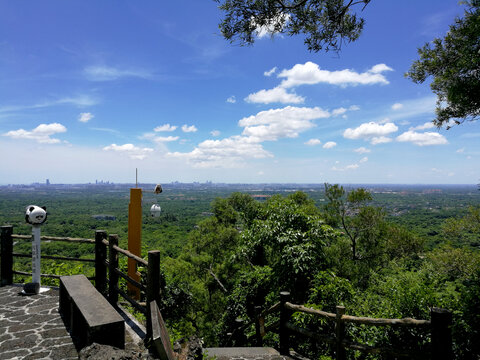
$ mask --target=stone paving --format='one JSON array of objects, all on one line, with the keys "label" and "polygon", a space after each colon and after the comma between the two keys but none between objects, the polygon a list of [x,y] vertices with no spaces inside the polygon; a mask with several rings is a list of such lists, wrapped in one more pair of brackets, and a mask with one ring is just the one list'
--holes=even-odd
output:
[{"label": "stone paving", "polygon": [[11,285],[4,287],[0,287],[0,359],[78,359],[77,351],[58,311],[58,290],[52,289],[41,294],[28,296],[20,294],[23,288],[19,285]]}]

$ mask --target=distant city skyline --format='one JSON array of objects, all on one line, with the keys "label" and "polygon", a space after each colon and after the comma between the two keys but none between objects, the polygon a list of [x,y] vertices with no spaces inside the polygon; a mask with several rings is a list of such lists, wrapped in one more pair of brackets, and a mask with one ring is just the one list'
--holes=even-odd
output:
[{"label": "distant city skyline", "polygon": [[436,99],[428,84],[417,85],[403,76],[417,57],[417,49],[437,37],[443,37],[456,16],[463,16],[463,6],[454,1],[440,0],[371,2],[360,15],[366,17],[365,29],[358,41],[343,46],[340,53],[308,53],[302,37],[268,36],[261,30],[253,47],[232,45],[221,37],[217,27],[222,15],[215,1],[188,0],[160,3],[152,0],[117,3],[88,0],[64,2],[49,0],[40,3],[22,2],[0,2],[0,155],[0,184],[28,184],[50,180],[51,184],[89,183],[102,178],[117,183],[135,183],[135,167],[142,183],[196,182],[235,183],[308,183],[477,184],[480,180],[480,122],[468,122],[450,129],[436,129],[432,124]]}]

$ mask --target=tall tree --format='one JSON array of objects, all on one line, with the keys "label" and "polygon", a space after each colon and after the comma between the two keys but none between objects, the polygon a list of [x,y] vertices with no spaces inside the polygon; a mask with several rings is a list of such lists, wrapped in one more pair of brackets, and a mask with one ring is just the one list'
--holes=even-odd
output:
[{"label": "tall tree", "polygon": [[353,10],[355,5],[363,5],[362,11],[371,0],[247,0],[246,0],[215,0],[220,4],[219,8],[224,11],[225,16],[219,26],[224,37],[232,42],[238,42],[242,45],[249,45],[253,44],[257,36],[263,32],[271,34],[279,33],[291,35],[305,34],[305,43],[309,51],[331,50],[339,51],[344,43],[355,41],[360,35],[364,25],[364,19],[358,16]]},{"label": "tall tree", "polygon": [[435,38],[432,43],[428,43],[418,50],[421,59],[414,62],[409,71],[405,75],[417,83],[423,83],[428,77],[432,76],[433,80],[430,86],[432,90],[437,96],[436,118],[432,122],[439,127],[446,125],[448,130],[451,126],[451,121],[458,125],[466,120],[477,120],[480,115],[480,0],[468,0],[463,18],[456,18],[454,24],[450,26],[450,30],[443,39]]}]

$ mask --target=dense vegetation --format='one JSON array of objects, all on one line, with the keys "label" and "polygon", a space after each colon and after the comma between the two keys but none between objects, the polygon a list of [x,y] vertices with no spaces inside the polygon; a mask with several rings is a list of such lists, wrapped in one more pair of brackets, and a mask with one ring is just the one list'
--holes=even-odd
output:
[{"label": "dense vegetation", "polygon": [[[156,201],[153,194],[144,194],[144,224],[142,235],[144,256],[149,249],[161,249],[164,281],[162,310],[173,338],[199,334],[209,346],[222,345],[236,318],[251,319],[256,305],[267,307],[278,301],[278,292],[285,290],[292,292],[292,302],[333,312],[336,305],[344,305],[350,315],[391,318],[413,317],[428,320],[430,306],[452,309],[454,320],[453,335],[456,358],[469,359],[479,355],[480,310],[480,223],[479,192],[474,188],[445,188],[433,191],[427,188],[406,188],[393,192],[387,188],[348,188],[326,184],[324,188],[306,188],[302,191],[263,190],[260,202],[247,193],[234,192],[230,189],[202,188],[191,190],[166,187],[158,199],[163,209],[161,218],[150,218],[148,208]],[[41,232],[52,236],[93,237],[96,228],[120,235],[121,247],[126,247],[127,231],[128,189],[91,189],[55,191],[21,191],[0,189],[0,224],[14,224],[14,234],[30,234],[29,226],[24,224],[23,208],[30,203],[47,206],[49,217]],[[364,343],[422,350],[430,335],[416,330],[357,327],[346,328],[351,339]],[[92,257],[91,245],[73,246],[61,243],[42,244],[42,252],[82,257]],[[296,338],[298,351],[312,358],[327,358],[332,352],[326,345],[314,345]],[[92,271],[82,265],[42,261],[42,272],[67,273]],[[295,315],[297,324],[318,332],[332,332],[330,325],[302,315]],[[29,252],[29,242],[18,242],[14,251]],[[99,214],[113,215],[116,220],[104,220],[92,217]],[[273,346],[279,339],[270,334],[265,340]],[[28,267],[28,261],[16,261],[16,268]],[[363,358],[352,351],[351,358]]]}]

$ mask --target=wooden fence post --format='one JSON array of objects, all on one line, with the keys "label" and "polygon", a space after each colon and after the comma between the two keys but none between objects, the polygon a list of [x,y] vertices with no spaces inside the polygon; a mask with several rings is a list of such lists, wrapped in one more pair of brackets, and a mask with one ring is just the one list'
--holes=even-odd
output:
[{"label": "wooden fence post", "polygon": [[146,318],[147,322],[147,334],[146,339],[151,339],[152,331],[151,314],[149,310],[151,301],[155,300],[158,306],[160,307],[160,250],[153,250],[148,252],[147,282],[146,298],[147,308],[147,314]]},{"label": "wooden fence post", "polygon": [[107,278],[107,268],[105,263],[107,256],[107,250],[106,246],[102,241],[108,237],[106,231],[100,230],[96,230],[95,233],[95,287],[102,295],[106,296]]},{"label": "wooden fence post", "polygon": [[453,359],[452,338],[451,330],[452,320],[452,313],[448,310],[435,307],[431,309],[431,359],[445,360],[449,360]]},{"label": "wooden fence post", "polygon": [[341,316],[345,314],[345,306],[336,306],[335,333],[336,331],[336,360],[346,360],[346,352],[342,342],[343,342],[345,335],[345,323],[341,320]]},{"label": "wooden fence post", "polygon": [[264,321],[262,317],[261,318],[262,307],[260,306],[255,306],[254,311],[255,309],[255,321],[256,341],[256,346],[261,347],[263,346],[263,339],[262,332],[264,325]]},{"label": "wooden fence post", "polygon": [[282,355],[289,355],[290,344],[289,343],[289,331],[286,326],[287,322],[289,321],[291,312],[285,307],[285,303],[290,301],[290,293],[283,290],[280,294],[280,319],[279,342],[279,350]]},{"label": "wooden fence post", "polygon": [[114,245],[118,246],[118,235],[109,235],[109,278],[108,295],[108,299],[111,304],[115,307],[117,306],[118,298],[118,291],[117,291],[119,275],[115,271],[118,267],[118,255],[117,251],[113,247]]},{"label": "wooden fence post", "polygon": [[235,324],[234,326],[235,328],[232,335],[233,345],[234,346],[239,347],[244,346],[247,340],[242,328],[244,324],[244,320],[240,318],[236,318],[235,320]]},{"label": "wooden fence post", "polygon": [[0,277],[1,275],[0,286],[9,285],[13,283],[13,239],[12,241],[13,226],[1,226],[1,260]]}]

